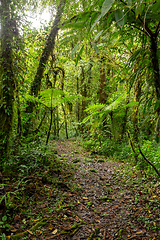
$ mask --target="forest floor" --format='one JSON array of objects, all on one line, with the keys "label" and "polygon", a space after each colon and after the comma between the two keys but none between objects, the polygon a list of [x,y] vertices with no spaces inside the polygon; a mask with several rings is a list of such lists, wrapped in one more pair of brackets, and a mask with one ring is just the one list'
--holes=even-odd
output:
[{"label": "forest floor", "polygon": [[[46,171],[46,179],[44,176],[41,182],[36,179],[32,180],[28,185],[28,191],[31,196],[16,207],[22,210],[14,216],[14,221],[10,224],[11,230],[7,239],[38,239],[47,240],[51,239],[62,240],[92,240],[104,239],[113,240],[124,239],[160,240],[160,183],[154,178],[146,177],[129,164],[116,161],[88,152],[77,142],[73,140],[62,141],[53,141],[55,155],[66,167],[65,172],[60,170],[53,176]],[[57,179],[55,184],[48,179]]]}]

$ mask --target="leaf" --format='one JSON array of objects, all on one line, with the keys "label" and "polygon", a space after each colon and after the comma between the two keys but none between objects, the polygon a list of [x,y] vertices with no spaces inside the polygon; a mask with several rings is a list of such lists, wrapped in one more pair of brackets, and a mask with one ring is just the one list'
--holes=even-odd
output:
[{"label": "leaf", "polygon": [[115,0],[105,0],[103,3],[101,11],[101,13],[96,20],[92,26],[91,30],[89,31],[92,31],[95,26],[104,15],[109,11],[113,4]]},{"label": "leaf", "polygon": [[96,41],[100,36],[103,32],[103,30],[101,31],[95,36],[94,41]]},{"label": "leaf", "polygon": [[154,109],[155,111],[159,109],[160,105],[160,100],[157,100],[155,104]]},{"label": "leaf", "polygon": [[54,235],[59,231],[56,229],[51,233]]},{"label": "leaf", "polygon": [[39,221],[39,219],[35,219],[34,221]]},{"label": "leaf", "polygon": [[120,95],[115,101],[105,108],[105,111],[112,111],[118,108],[119,106],[126,97],[127,93],[123,93],[125,94]]},{"label": "leaf", "polygon": [[124,13],[120,10],[116,10],[115,13],[115,18],[118,25],[122,27],[123,26],[125,22],[123,14]]},{"label": "leaf", "polygon": [[96,44],[96,43],[93,42],[92,45],[96,52],[97,53],[99,53],[99,49]]},{"label": "leaf", "polygon": [[48,191],[51,198],[52,195],[51,192],[50,188]]},{"label": "leaf", "polygon": [[73,61],[73,58],[78,49],[78,48],[80,44],[79,42],[73,49],[71,53],[71,58]]},{"label": "leaf", "polygon": [[102,16],[102,14],[100,14],[92,26],[90,31],[92,31],[96,24],[98,23]]},{"label": "leaf", "polygon": [[128,0],[128,5],[131,6],[132,6],[132,0]]},{"label": "leaf", "polygon": [[138,4],[135,10],[136,18],[136,19],[140,16],[141,16],[143,9],[141,4]]},{"label": "leaf", "polygon": [[51,102],[53,107],[54,105],[54,107],[60,105],[58,104],[64,103],[65,99],[61,97],[64,96],[64,92],[62,90],[56,89],[50,88],[52,89],[47,89],[41,92],[40,96],[36,98],[37,100],[38,101],[43,104],[47,106],[48,107],[50,107],[51,106]]},{"label": "leaf", "polygon": [[101,15],[103,16],[109,11],[113,4],[115,0],[105,0],[103,3],[101,11]]},{"label": "leaf", "polygon": [[84,47],[84,46],[83,44],[78,54],[76,61],[76,67],[77,65],[79,60],[81,55],[82,55]]},{"label": "leaf", "polygon": [[31,234],[32,236],[33,234],[33,232],[29,230],[26,231]]}]

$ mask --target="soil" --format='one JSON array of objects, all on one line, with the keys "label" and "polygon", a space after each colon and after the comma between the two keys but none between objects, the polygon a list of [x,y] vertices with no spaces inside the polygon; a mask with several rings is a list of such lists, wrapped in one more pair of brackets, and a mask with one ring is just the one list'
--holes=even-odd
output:
[{"label": "soil", "polygon": [[[72,141],[58,141],[56,144],[58,153],[57,158],[66,158],[67,161],[76,164],[76,169],[74,178],[70,180],[70,184],[75,185],[76,193],[70,193],[65,200],[65,204],[72,203],[74,207],[72,210],[66,208],[64,212],[62,210],[62,223],[65,223],[60,230],[69,229],[71,225],[82,222],[80,226],[73,236],[70,236],[70,232],[66,235],[59,236],[54,239],[70,239],[74,240],[83,239],[134,239],[160,239],[160,230],[155,231],[151,229],[160,226],[156,219],[160,219],[159,196],[160,198],[158,188],[155,189],[156,192],[151,193],[147,192],[149,188],[147,185],[145,190],[145,182],[142,187],[136,180],[143,177],[142,175],[138,176],[136,174],[131,176],[124,176],[123,170],[125,164],[111,160],[106,160],[104,157],[93,154],[86,151]],[[152,215],[155,208],[154,216]],[[156,202],[152,201],[156,198]],[[150,223],[147,225],[147,221]]]},{"label": "soil", "polygon": [[[80,144],[73,140],[65,141],[54,141],[53,144],[56,148],[56,155],[59,160],[66,163],[71,169],[61,176],[61,173],[58,173],[61,180],[58,182],[59,186],[53,189],[53,185],[46,183],[45,188],[48,193],[48,197],[37,196],[37,203],[41,199],[35,208],[32,205],[33,212],[43,209],[43,217],[41,216],[42,221],[40,222],[38,227],[32,228],[27,227],[28,236],[20,239],[36,239],[79,240],[104,239],[113,240],[124,239],[160,240],[160,183],[154,178],[145,177],[142,172],[138,171],[128,163],[124,163],[108,159],[95,153],[84,150]],[[16,229],[16,218],[11,228]],[[24,221],[23,217],[19,216],[20,219]],[[35,219],[35,224],[40,219]],[[29,226],[33,226],[33,221]]]}]

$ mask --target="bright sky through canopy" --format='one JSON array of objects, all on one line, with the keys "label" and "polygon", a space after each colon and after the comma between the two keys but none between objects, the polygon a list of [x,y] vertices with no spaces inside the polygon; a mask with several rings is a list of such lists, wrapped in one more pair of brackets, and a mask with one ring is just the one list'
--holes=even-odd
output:
[{"label": "bright sky through canopy", "polygon": [[29,17],[28,18],[29,21],[32,22],[32,26],[36,28],[40,28],[41,26],[42,25],[46,23],[47,25],[51,19],[51,15],[48,9],[46,9],[40,13],[38,13],[34,15],[32,15]]}]

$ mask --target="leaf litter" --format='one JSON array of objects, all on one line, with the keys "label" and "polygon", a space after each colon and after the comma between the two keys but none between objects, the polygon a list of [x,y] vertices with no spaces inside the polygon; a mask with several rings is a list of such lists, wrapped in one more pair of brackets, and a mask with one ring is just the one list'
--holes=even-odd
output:
[{"label": "leaf litter", "polygon": [[[11,229],[7,239],[41,239],[45,240],[50,239],[65,240],[69,239],[76,240],[87,239],[104,240],[129,239],[156,240],[160,239],[160,183],[155,178],[151,177],[146,178],[142,173],[129,165],[129,164],[111,160],[102,156],[92,155],[86,151],[76,142],[72,140],[62,141],[53,141],[54,146],[56,145],[56,150],[57,159],[68,164],[68,171],[59,171],[55,177],[54,173],[48,177],[48,172],[41,183],[36,179],[32,178],[32,180],[27,186],[27,190],[30,196],[27,200],[15,207],[22,209],[14,215],[14,221],[10,225]],[[55,178],[51,182],[49,178]]]}]

